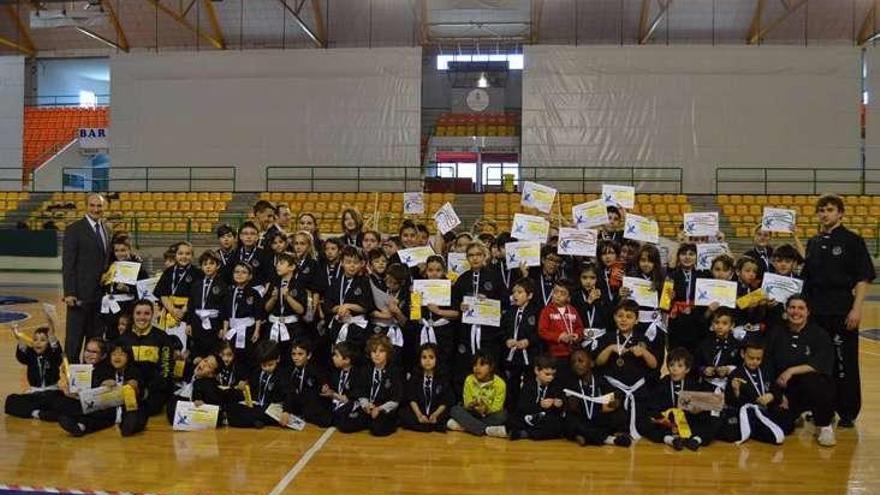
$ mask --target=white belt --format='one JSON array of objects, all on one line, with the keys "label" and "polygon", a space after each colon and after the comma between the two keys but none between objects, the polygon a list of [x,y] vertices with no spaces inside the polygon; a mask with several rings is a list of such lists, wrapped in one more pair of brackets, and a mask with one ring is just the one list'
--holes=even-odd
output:
[{"label": "white belt", "polygon": [[632,385],[627,385],[620,381],[610,376],[605,376],[608,383],[624,393],[625,397],[624,402],[624,409],[630,411],[630,435],[634,441],[641,438],[636,427],[636,407],[634,393],[645,384],[645,378],[641,378]]},{"label": "white belt", "polygon": [[386,334],[391,342],[392,346],[397,347],[403,347],[404,343],[403,333],[399,325],[395,323],[391,323],[375,322],[376,326],[386,329]]},{"label": "white belt", "polygon": [[119,302],[131,301],[135,299],[133,295],[127,294],[107,294],[102,297],[100,311],[102,314],[106,314],[110,313],[115,314],[119,313],[121,309]]},{"label": "white belt", "polygon": [[435,330],[436,327],[444,326],[450,323],[448,319],[442,318],[438,320],[429,320],[422,318],[421,320],[422,326],[420,334],[420,346],[421,346],[427,343],[437,344],[437,340]]},{"label": "white belt", "polygon": [[204,330],[211,330],[212,326],[210,320],[219,316],[219,311],[215,309],[196,309],[195,314],[201,319],[201,325]]},{"label": "white belt", "polygon": [[756,324],[747,323],[749,324],[737,326],[733,328],[732,333],[735,339],[739,340],[743,340],[748,333],[757,332],[760,330],[760,326]]},{"label": "white belt", "polygon": [[338,343],[346,341],[348,337],[349,328],[352,324],[362,329],[366,329],[368,324],[368,323],[365,317],[361,315],[351,317],[344,323],[343,323],[340,329],[335,343]]},{"label": "white belt", "polygon": [[175,395],[185,398],[189,400],[192,400],[193,389],[193,385],[194,381],[190,381],[183,384],[176,390]]},{"label": "white belt", "polygon": [[778,425],[763,413],[762,409],[756,404],[745,404],[740,408],[739,415],[741,438],[735,444],[741,444],[750,438],[751,434],[751,428],[748,417],[748,411],[752,410],[759,421],[769,428],[773,434],[777,445],[783,443],[784,439],[784,433]]},{"label": "white belt", "polygon": [[472,324],[470,334],[470,341],[471,353],[474,354],[480,349],[481,333],[481,325],[477,324]]},{"label": "white belt", "polygon": [[246,346],[246,332],[248,327],[255,325],[255,319],[251,317],[245,318],[230,318],[229,321],[230,329],[226,332],[225,337],[228,340],[235,337],[235,348],[240,349],[244,349]]},{"label": "white belt", "polygon": [[299,318],[295,315],[281,316],[270,315],[268,319],[272,324],[270,331],[270,339],[276,342],[285,342],[291,339],[286,325],[298,322]]},{"label": "white belt", "polygon": [[707,380],[710,384],[716,387],[719,391],[723,392],[728,382],[727,378],[716,377]]},{"label": "white belt", "polygon": [[645,333],[645,337],[652,342],[655,340],[658,329],[666,333],[666,323],[664,322],[663,313],[658,310],[649,311],[641,310],[639,312],[639,323],[651,323]]}]

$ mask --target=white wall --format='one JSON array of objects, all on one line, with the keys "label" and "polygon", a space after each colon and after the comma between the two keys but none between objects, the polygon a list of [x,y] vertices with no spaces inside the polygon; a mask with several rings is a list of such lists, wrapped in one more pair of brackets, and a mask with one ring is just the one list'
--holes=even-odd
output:
[{"label": "white wall", "polygon": [[[383,48],[379,49],[344,49],[119,55],[111,58],[113,135],[111,153],[113,166],[238,166],[238,190],[264,190],[264,166],[383,167],[412,166],[417,177],[419,158],[421,48]],[[319,188],[341,190],[357,188],[354,171],[348,176],[343,169],[331,169],[326,172],[338,180],[317,184]],[[302,189],[306,184],[301,181],[277,182],[272,189]],[[371,182],[367,189],[400,189],[403,183]],[[400,174],[374,169],[377,177],[390,178]]]},{"label": "white wall", "polygon": [[[90,91],[98,95],[109,95],[110,89],[110,77],[109,60],[105,58],[76,58],[72,59],[36,59],[38,103],[43,104],[53,104],[54,97],[65,96],[56,100],[61,104],[74,105],[78,104],[79,91]],[[107,98],[101,98],[100,102],[105,103]]]},{"label": "white wall", "polygon": [[859,167],[859,50],[851,47],[820,48],[816,47],[579,47],[539,45],[526,47],[523,89],[523,166],[536,167],[588,166],[683,166],[686,193],[713,193],[716,166],[828,167],[853,169]]},{"label": "white wall", "polygon": [[[5,167],[22,168],[24,84],[24,57],[0,57],[0,167]],[[21,172],[13,170],[0,170],[0,189],[11,190],[19,190],[21,186]]]}]

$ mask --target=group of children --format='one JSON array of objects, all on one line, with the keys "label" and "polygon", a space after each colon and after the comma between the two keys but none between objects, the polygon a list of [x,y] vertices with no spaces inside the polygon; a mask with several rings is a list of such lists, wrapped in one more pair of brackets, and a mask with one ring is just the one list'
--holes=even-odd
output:
[{"label": "group of children", "polygon": [[[746,307],[694,306],[697,278],[736,280],[741,297],[759,289],[764,272],[796,278],[802,250],[786,244],[771,250],[768,236],[758,230],[754,251],[739,258],[717,255],[708,271],[697,270],[697,239],[681,238],[673,259],[666,263],[657,247],[622,238],[620,210],[611,206],[595,259],[558,255],[555,236],[542,247],[540,267],[506,266],[504,245],[516,239],[484,222],[479,232],[431,238],[426,227],[404,219],[396,236],[388,238],[363,229],[363,221],[354,209],[342,212],[342,237],[321,239],[311,214],[299,214],[297,230],[289,235],[275,220],[280,208],[261,200],[254,208],[254,221],[244,222],[236,231],[224,224],[217,229],[218,247],[202,252],[196,261],[190,243],[176,243],[150,299],[138,298],[136,286],[117,283],[108,275],[101,305],[105,338],[88,340],[81,361],[94,367],[91,386],[129,387],[137,403],[85,414],[62,372],[61,350],[51,326],[38,328],[29,339],[16,330],[18,360],[26,366],[30,392],[7,397],[6,414],[57,422],[74,437],[118,424],[124,436],[143,430],[149,417],[165,412],[171,422],[179,400],[221,406],[218,423],[246,429],[303,422],[347,432],[367,430],[381,437],[401,428],[424,432],[461,431],[516,440],[566,438],[578,444],[627,446],[642,436],[677,449],[697,449],[717,439],[738,442],[751,438],[780,445],[812,402],[790,397],[781,376],[800,365],[825,374],[832,349],[817,337],[819,349],[781,348],[782,334],[792,333],[790,316],[805,300],[795,295],[784,305],[762,297]],[[417,279],[452,280],[451,305],[421,304],[410,288]],[[471,297],[500,301],[503,312],[498,326],[461,323]],[[639,306],[622,282],[624,275],[648,280],[658,295],[668,291],[668,305]],[[402,263],[398,250],[430,245],[438,253],[413,266]],[[138,261],[127,236],[118,234],[112,241],[115,261]],[[467,269],[456,273],[446,268],[445,250],[466,254]],[[725,398],[718,407],[694,406],[690,401],[715,394]],[[269,412],[280,404],[280,416]]]}]

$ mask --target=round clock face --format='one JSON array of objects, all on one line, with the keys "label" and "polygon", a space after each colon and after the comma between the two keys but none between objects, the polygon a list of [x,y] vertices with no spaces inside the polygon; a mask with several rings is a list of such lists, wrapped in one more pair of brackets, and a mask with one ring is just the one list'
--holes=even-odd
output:
[{"label": "round clock face", "polygon": [[476,112],[483,112],[489,105],[489,95],[486,90],[477,88],[469,92],[466,98],[466,103],[469,109]]}]

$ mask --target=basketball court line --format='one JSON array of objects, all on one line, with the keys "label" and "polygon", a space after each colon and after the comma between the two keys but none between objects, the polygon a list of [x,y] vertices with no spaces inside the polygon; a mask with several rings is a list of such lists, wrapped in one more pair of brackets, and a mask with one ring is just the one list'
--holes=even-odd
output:
[{"label": "basketball court line", "polygon": [[314,455],[322,448],[336,430],[333,426],[326,430],[287,473],[269,493],[268,495],[280,495],[306,466]]}]

